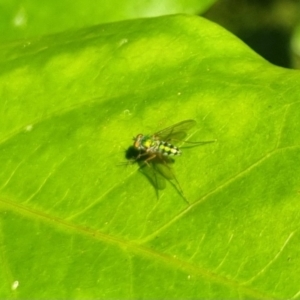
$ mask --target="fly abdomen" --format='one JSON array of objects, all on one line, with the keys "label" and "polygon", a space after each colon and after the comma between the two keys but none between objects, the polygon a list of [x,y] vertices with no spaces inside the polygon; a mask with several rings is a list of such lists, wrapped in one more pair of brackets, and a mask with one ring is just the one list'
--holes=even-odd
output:
[{"label": "fly abdomen", "polygon": [[178,147],[175,146],[166,142],[161,141],[158,148],[158,151],[164,155],[167,156],[181,155],[181,152]]}]

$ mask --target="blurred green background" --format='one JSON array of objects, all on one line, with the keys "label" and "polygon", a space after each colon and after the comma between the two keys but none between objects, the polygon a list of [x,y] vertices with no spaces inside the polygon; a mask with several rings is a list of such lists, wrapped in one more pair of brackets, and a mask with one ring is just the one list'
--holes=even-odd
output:
[{"label": "blurred green background", "polygon": [[14,0],[2,0],[0,4],[0,40],[2,44],[20,39],[28,39],[54,33],[87,27],[103,23],[114,22],[129,19],[149,17],[182,13],[201,15],[221,25],[243,40],[258,53],[272,63],[281,66],[291,68],[299,68],[300,39],[299,34],[300,0],[224,0],[220,1],[210,0],[170,0],[166,1],[152,0],[101,1],[64,0],[60,1]]}]

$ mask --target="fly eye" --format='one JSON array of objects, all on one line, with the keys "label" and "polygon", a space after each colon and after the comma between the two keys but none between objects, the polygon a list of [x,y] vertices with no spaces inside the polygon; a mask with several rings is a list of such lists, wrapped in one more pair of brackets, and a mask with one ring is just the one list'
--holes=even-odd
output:
[{"label": "fly eye", "polygon": [[141,146],[142,142],[143,136],[142,134],[138,134],[134,139],[133,137],[134,142],[134,146],[135,148],[140,150],[141,148],[142,150],[142,144]]},{"label": "fly eye", "polygon": [[141,141],[143,137],[143,135],[142,134],[138,134],[135,139],[137,141]]}]

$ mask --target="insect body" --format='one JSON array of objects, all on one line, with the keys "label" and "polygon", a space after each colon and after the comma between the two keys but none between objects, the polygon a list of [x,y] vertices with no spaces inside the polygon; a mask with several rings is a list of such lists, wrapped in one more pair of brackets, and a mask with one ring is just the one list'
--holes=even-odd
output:
[{"label": "insect body", "polygon": [[181,155],[181,152],[178,147],[175,146],[165,141],[160,140],[159,137],[155,135],[152,136],[140,134],[134,139],[134,147],[139,150],[144,151],[147,153],[157,154],[161,154],[165,156],[180,155]]},{"label": "insect body", "polygon": [[[134,140],[133,147],[140,151],[140,155],[146,157],[145,162],[155,158],[155,157],[168,156],[172,156],[181,155],[181,150],[176,146],[169,142],[183,142],[183,140],[187,135],[187,131],[196,125],[196,120],[186,120],[166,128],[151,135],[138,134]],[[205,142],[200,142],[200,144],[207,143]]]},{"label": "insect body", "polygon": [[134,138],[134,142],[132,146],[130,146],[126,152],[126,158],[130,160],[132,163],[136,162],[140,165],[140,170],[145,174],[157,190],[160,189],[164,189],[165,186],[163,178],[168,179],[171,183],[173,179],[176,184],[173,184],[188,204],[188,202],[184,195],[180,185],[170,165],[175,161],[170,157],[182,155],[181,150],[172,143],[178,142],[199,145],[213,142],[214,141],[196,142],[188,142],[184,141],[187,135],[188,130],[189,130],[196,125],[196,120],[185,120],[175,124],[153,134],[147,135],[139,134]]}]

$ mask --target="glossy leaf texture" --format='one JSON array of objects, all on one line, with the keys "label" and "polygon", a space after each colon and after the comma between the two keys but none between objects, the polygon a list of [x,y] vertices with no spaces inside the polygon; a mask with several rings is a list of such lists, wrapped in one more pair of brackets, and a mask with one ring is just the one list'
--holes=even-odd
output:
[{"label": "glossy leaf texture", "polygon": [[[300,114],[300,72],[276,67],[265,61],[236,38],[218,26],[201,18],[188,16],[170,16],[115,23],[38,39],[22,41],[0,49],[1,64],[0,73],[0,207],[1,211],[0,234],[0,294],[2,298],[152,298],[204,298],[233,299],[299,298],[299,250],[300,166],[299,132]],[[203,141],[217,139],[215,143],[182,149],[183,153],[172,166],[187,198],[191,204],[187,205],[171,182],[166,181],[166,188],[160,191],[158,200],[156,191],[136,165],[126,165],[125,151],[133,142],[132,138],[140,133],[153,133],[185,119],[197,120],[197,124],[187,137],[187,141]]]}]

